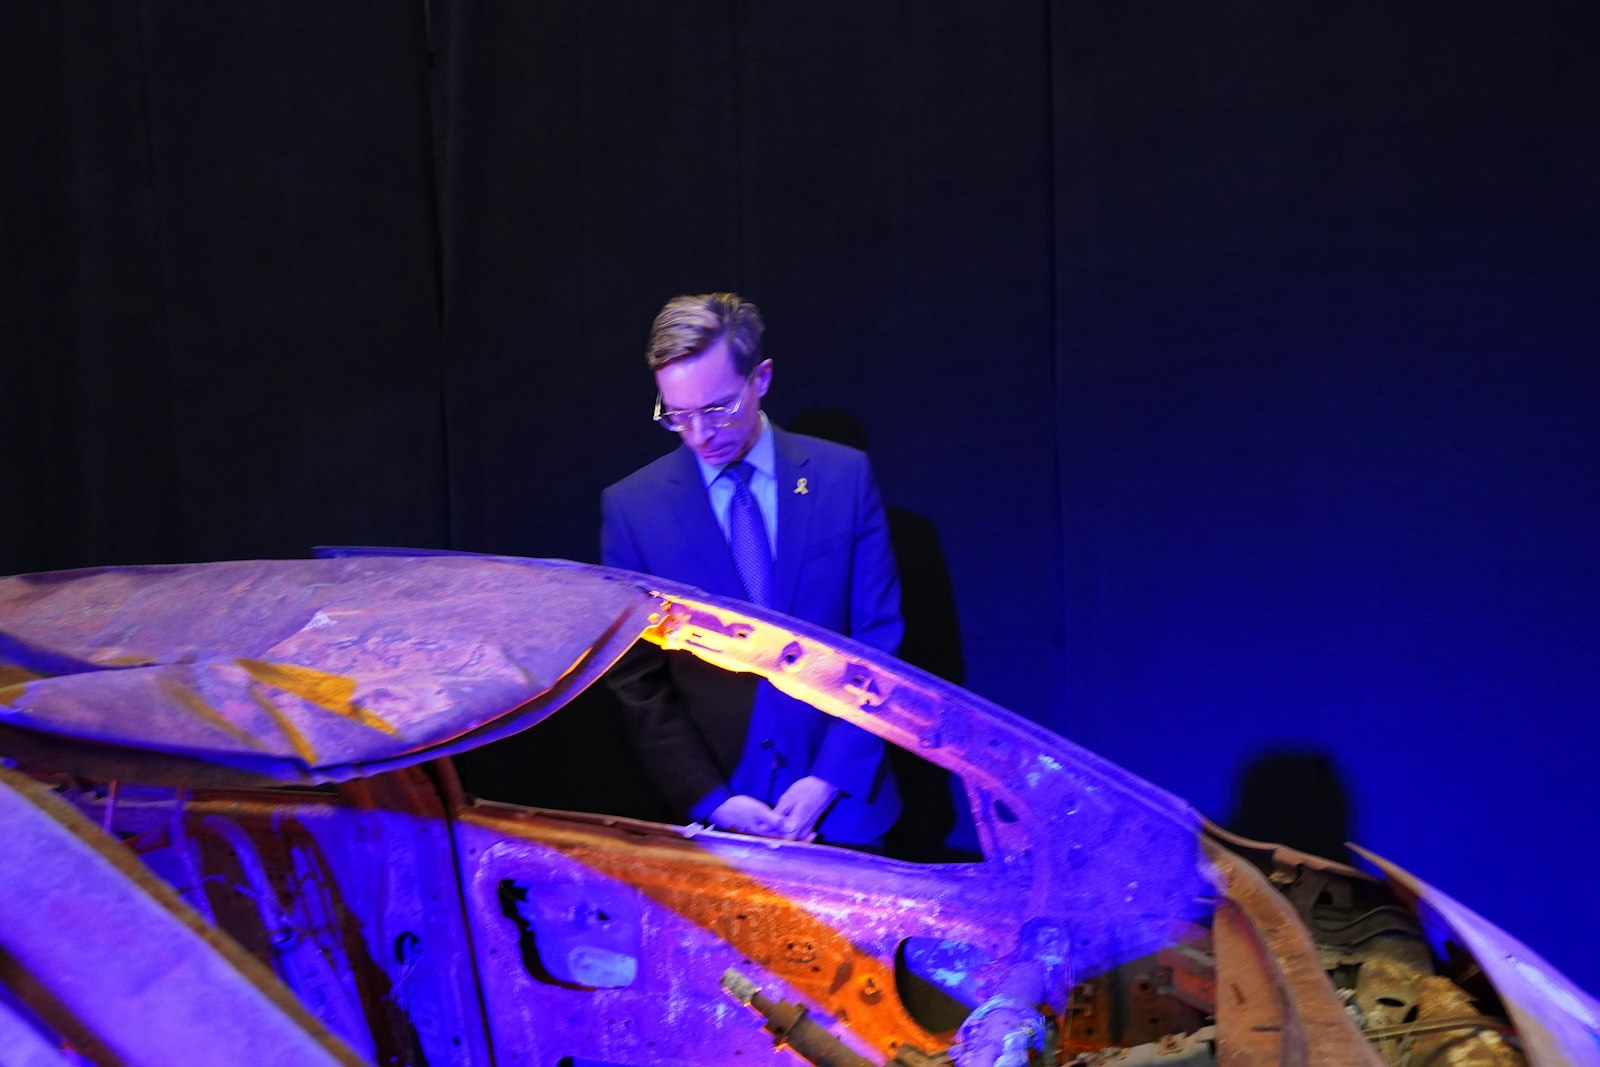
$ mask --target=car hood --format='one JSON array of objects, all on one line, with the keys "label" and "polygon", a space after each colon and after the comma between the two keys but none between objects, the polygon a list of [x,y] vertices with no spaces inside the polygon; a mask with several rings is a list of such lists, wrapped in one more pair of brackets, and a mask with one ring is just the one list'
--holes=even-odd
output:
[{"label": "car hood", "polygon": [[197,785],[336,782],[462,751],[526,728],[549,714],[596,679],[639,637],[657,603],[644,586],[573,565],[444,555],[257,561],[79,570],[0,578],[0,747],[21,764],[92,776]]}]

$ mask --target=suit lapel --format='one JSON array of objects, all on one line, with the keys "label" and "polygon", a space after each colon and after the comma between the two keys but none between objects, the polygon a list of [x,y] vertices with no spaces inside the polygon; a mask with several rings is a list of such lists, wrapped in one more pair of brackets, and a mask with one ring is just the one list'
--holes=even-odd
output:
[{"label": "suit lapel", "polygon": [[681,544],[692,546],[690,552],[694,556],[695,574],[684,577],[712,594],[743,598],[743,583],[737,572],[726,540],[718,523],[693,453],[683,446],[674,454],[680,458],[669,477],[671,485],[671,521],[676,532],[675,539]]},{"label": "suit lapel", "polygon": [[800,576],[801,561],[806,558],[814,509],[814,491],[795,492],[800,478],[805,477],[811,459],[793,436],[775,428],[777,523],[777,549],[774,568],[773,607],[786,613],[793,613]]}]

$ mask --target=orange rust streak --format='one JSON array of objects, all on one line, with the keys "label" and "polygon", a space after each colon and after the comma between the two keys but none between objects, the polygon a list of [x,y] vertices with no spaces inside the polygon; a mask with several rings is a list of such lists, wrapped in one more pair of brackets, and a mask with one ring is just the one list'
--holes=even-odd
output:
[{"label": "orange rust streak", "polygon": [[10,696],[11,687],[20,689],[30,681],[37,681],[51,676],[13,664],[0,664],[0,697]]},{"label": "orange rust streak", "polygon": [[305,736],[271,699],[252,687],[250,691],[251,698],[272,718],[279,729],[289,740],[296,752],[307,766],[316,766],[317,756],[314,748]]},{"label": "orange rust streak", "polygon": [[242,658],[235,661],[254,680],[299,697],[311,704],[397,738],[400,732],[387,721],[355,702],[356,680],[345,676],[292,664],[280,664]]},{"label": "orange rust streak", "polygon": [[50,676],[28,670],[20,666],[10,665],[0,665],[0,702],[8,702],[14,697],[20,695],[27,683]]},{"label": "orange rust streak", "polygon": [[269,751],[259,740],[227,719],[207,702],[200,694],[180,680],[169,676],[162,676],[158,684],[167,696],[193,714],[254,748],[264,751]]},{"label": "orange rust streak", "polygon": [[[893,963],[877,958],[779,890],[739,870],[727,860],[681,839],[597,841],[594,828],[569,829],[556,824],[487,817],[464,811],[461,820],[502,835],[521,838],[554,848],[587,867],[635,888],[690,921],[714,933],[748,959],[789,983],[876,1049],[888,1051],[904,1043],[927,1047],[944,1043],[915,1023],[898,1001]],[[807,942],[809,960],[785,959],[786,942]],[[877,990],[869,1002],[863,991]]]}]

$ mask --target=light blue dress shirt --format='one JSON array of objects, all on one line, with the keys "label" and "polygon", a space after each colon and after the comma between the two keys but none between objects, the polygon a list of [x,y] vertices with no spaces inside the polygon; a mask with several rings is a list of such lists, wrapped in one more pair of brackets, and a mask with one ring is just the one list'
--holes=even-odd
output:
[{"label": "light blue dress shirt", "polygon": [[[756,441],[742,459],[754,468],[750,480],[750,487],[762,514],[769,547],[776,559],[777,513],[776,460],[774,436],[766,415],[761,412],[762,429]],[[721,477],[724,468],[706,463],[697,456],[696,460],[718,523],[725,540],[730,538],[730,509],[735,490],[733,479]]]}]

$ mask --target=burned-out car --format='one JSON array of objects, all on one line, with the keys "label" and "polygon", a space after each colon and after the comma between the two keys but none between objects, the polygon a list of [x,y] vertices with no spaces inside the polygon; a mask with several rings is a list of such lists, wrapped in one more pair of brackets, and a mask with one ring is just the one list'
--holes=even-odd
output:
[{"label": "burned-out car", "polygon": [[[0,579],[0,1061],[9,1064],[369,1064],[624,1067],[748,1064],[1600,1064],[1600,1006],[1507,934],[1382,859],[1366,856],[1371,872],[1223,834],[1179,800],[1022,718],[883,654],[792,619],[636,574],[552,561],[351,552],[321,559],[71,571]],[[638,639],[752,674],[949,772],[969,804],[981,855],[935,863],[613,816],[572,813],[475,799],[461,789],[449,757],[526,731],[586,688]]]}]

